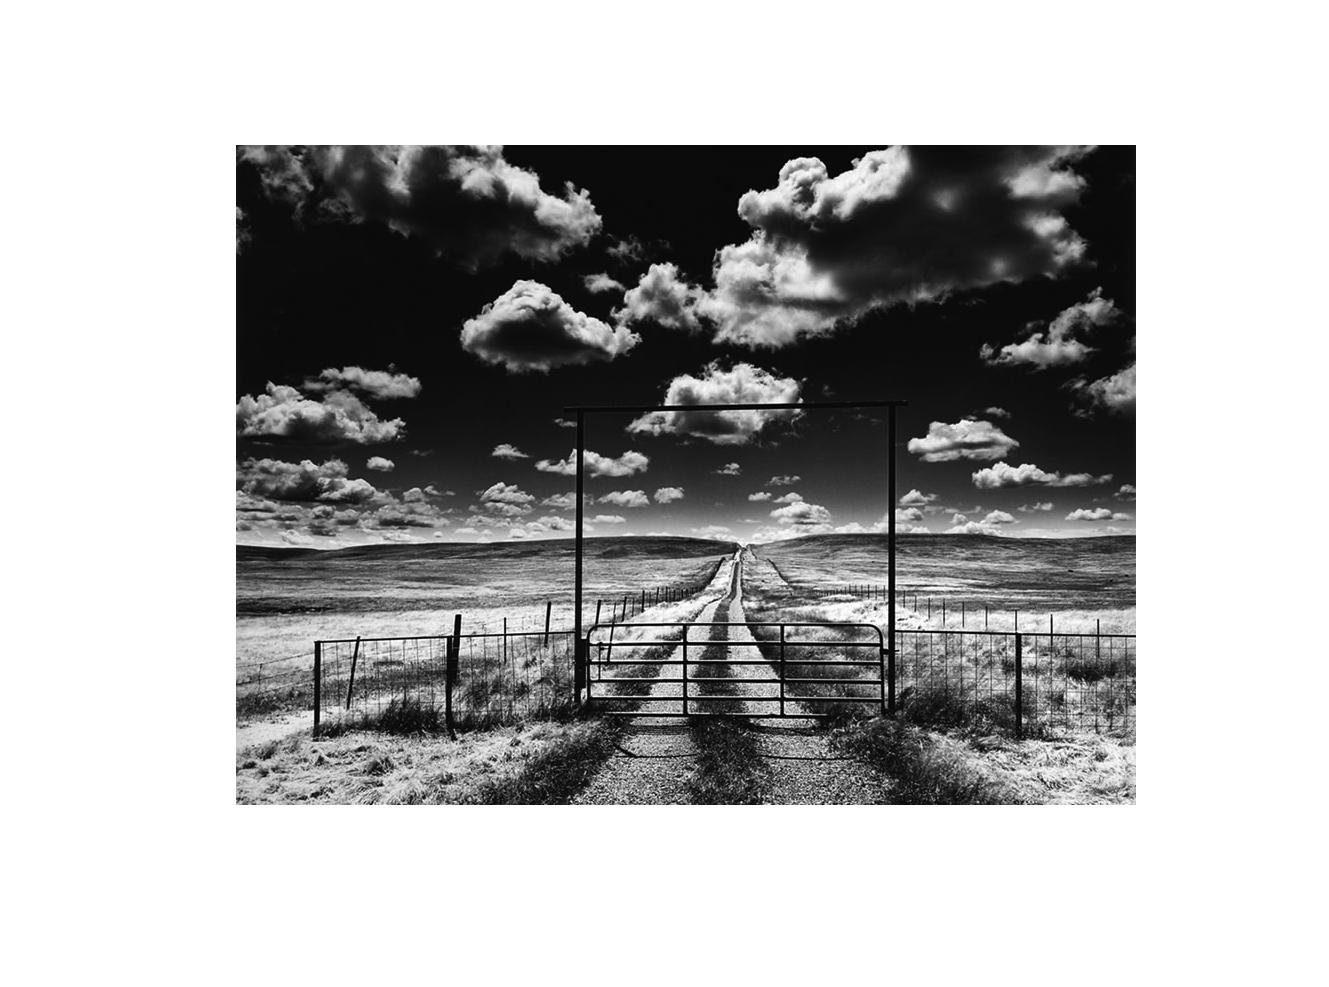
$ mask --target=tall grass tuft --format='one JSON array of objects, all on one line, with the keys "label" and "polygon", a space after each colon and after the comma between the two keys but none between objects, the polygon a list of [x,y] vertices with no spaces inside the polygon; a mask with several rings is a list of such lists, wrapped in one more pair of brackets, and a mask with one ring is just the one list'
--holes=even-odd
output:
[{"label": "tall grass tuft", "polygon": [[1014,796],[1002,786],[971,766],[960,753],[947,749],[915,727],[889,718],[878,718],[833,732],[831,741],[837,748],[884,771],[895,780],[891,801],[900,804],[998,804],[1014,801]]}]

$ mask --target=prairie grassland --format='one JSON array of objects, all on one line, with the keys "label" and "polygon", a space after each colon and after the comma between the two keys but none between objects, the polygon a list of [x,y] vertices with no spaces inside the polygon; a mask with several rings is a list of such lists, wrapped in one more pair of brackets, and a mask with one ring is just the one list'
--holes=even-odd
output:
[{"label": "prairie grassland", "polygon": [[[509,630],[543,630],[547,602],[553,602],[552,627],[565,628],[572,624],[572,545],[569,539],[515,544],[378,546],[334,551],[237,549],[237,665],[290,656],[310,656],[314,639],[433,635],[451,632],[454,613],[463,614],[463,631],[498,631],[507,617]],[[594,617],[596,600],[603,600],[606,618],[613,603],[644,588],[695,583],[736,546],[690,538],[593,538],[586,541],[584,620]]]},{"label": "prairie grassland", "polygon": [[[898,720],[871,719],[842,717],[837,741],[852,754],[886,769],[897,779],[899,800],[919,802],[1134,802],[1135,792],[1134,706],[1135,702],[1135,661],[1134,644],[1063,635],[1063,611],[1057,613],[1057,638],[1026,637],[1023,656],[1025,740],[1011,740],[1015,724],[1013,636],[986,637],[942,632],[936,621],[907,608],[897,608],[897,628],[919,632],[903,636],[897,662]],[[747,553],[745,582],[750,620],[851,621],[887,627],[887,602],[868,599],[809,599],[805,589],[784,578],[785,567],[765,557],[764,545],[760,555]],[[1134,633],[1133,606],[1127,624],[1104,622],[1103,633]],[[849,635],[849,631],[830,627],[815,633],[829,640]],[[828,694],[844,694],[843,685],[817,687]],[[847,667],[838,676],[851,681],[855,672]],[[825,665],[819,675],[835,672]],[[946,631],[960,630],[948,622]]]},{"label": "prairie grassland", "polygon": [[318,742],[301,734],[236,754],[236,802],[288,804],[328,803],[345,804],[527,804],[564,803],[581,788],[612,750],[616,729],[605,722],[571,720],[520,724],[461,735],[455,743],[427,732],[404,736],[387,731],[384,724],[371,724],[373,730],[352,730]]}]

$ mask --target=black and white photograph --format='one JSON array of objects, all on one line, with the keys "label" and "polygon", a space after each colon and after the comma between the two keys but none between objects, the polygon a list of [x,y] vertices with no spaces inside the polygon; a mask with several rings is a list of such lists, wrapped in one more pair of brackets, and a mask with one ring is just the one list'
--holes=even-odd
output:
[{"label": "black and white photograph", "polygon": [[1136,790],[1136,160],[1134,146],[919,146],[242,145],[236,147],[235,801],[248,804],[1133,804]]},{"label": "black and white photograph", "polygon": [[1312,7],[990,4],[607,3],[175,5],[129,2],[18,7],[6,21],[11,113],[5,298],[6,478],[7,969],[16,984],[414,982],[477,985],[1021,985],[1048,975],[1086,987],[1136,980],[1211,986],[1318,983],[1324,859],[1317,759],[1322,744],[1321,299],[1325,225],[1315,93],[1325,90]]}]

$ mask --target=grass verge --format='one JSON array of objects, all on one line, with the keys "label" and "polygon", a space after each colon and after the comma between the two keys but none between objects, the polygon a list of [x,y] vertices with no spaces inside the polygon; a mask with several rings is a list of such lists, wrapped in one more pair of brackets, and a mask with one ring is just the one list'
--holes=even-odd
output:
[{"label": "grass verge", "polygon": [[1019,800],[1014,793],[972,765],[962,752],[945,746],[944,742],[909,724],[885,718],[877,718],[835,730],[832,735],[833,746],[887,773],[896,783],[890,800],[898,804],[1001,804]]},{"label": "grass verge", "polygon": [[691,802],[698,804],[761,804],[770,779],[770,770],[760,755],[756,739],[746,726],[723,715],[692,720],[690,725],[699,755],[686,780],[686,786]]}]

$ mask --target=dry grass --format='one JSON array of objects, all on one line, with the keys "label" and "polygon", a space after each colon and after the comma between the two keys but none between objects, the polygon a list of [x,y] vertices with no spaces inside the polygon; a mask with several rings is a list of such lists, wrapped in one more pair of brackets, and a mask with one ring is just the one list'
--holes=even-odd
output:
[{"label": "dry grass", "polygon": [[895,782],[891,798],[896,804],[999,804],[1018,800],[1005,786],[982,769],[974,760],[936,736],[907,724],[882,717],[836,730],[832,743],[839,749],[890,775]]},{"label": "dry grass", "polygon": [[455,742],[436,736],[403,736],[355,730],[317,742],[304,735],[243,752],[237,756],[237,802],[247,803],[310,804],[566,804],[583,787],[612,750],[617,732],[612,725],[596,721],[576,721],[560,723],[538,723],[464,734]]},{"label": "dry grass", "polygon": [[724,716],[710,716],[691,720],[690,726],[699,754],[686,780],[690,801],[696,804],[761,804],[770,779],[771,770],[762,757],[759,746],[748,726]]}]

